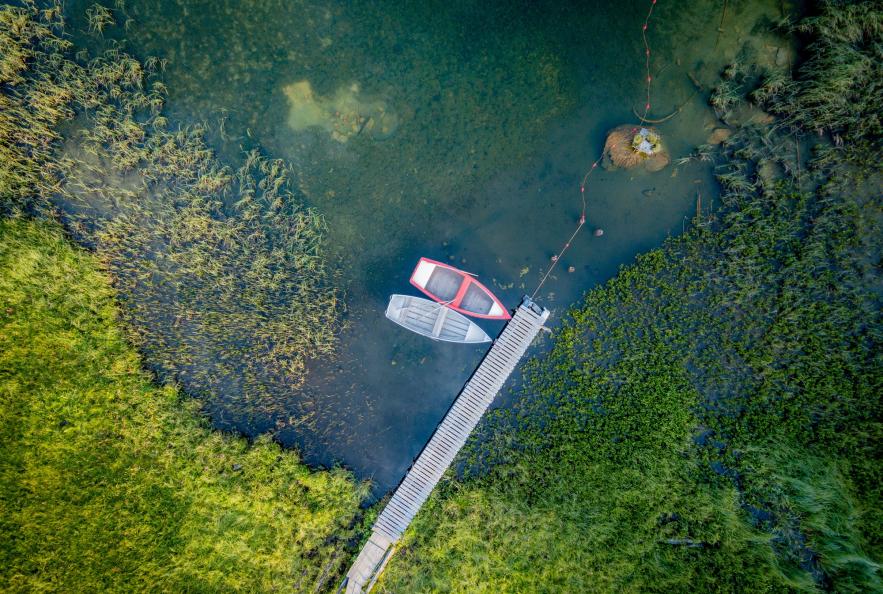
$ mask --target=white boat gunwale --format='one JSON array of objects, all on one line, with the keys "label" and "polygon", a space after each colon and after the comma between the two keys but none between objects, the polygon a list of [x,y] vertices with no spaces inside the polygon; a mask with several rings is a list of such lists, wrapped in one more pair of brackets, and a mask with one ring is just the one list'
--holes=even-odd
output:
[{"label": "white boat gunwale", "polygon": [[443,304],[419,297],[399,294],[392,294],[385,313],[387,318],[406,329],[431,339],[439,341],[463,344],[479,344],[492,341],[489,335],[473,321]]}]

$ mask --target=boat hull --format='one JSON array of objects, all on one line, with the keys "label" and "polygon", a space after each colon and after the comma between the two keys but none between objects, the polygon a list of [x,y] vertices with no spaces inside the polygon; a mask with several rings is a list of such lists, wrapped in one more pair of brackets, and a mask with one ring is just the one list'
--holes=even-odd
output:
[{"label": "boat hull", "polygon": [[511,316],[497,297],[474,277],[467,273],[452,266],[426,258],[421,258],[410,278],[410,283],[435,301],[441,303],[462,314],[486,319],[509,320]]},{"label": "boat hull", "polygon": [[434,340],[465,344],[478,344],[491,341],[490,337],[478,326],[470,320],[442,304],[418,297],[397,294],[391,296],[385,315],[388,319],[405,328]]}]

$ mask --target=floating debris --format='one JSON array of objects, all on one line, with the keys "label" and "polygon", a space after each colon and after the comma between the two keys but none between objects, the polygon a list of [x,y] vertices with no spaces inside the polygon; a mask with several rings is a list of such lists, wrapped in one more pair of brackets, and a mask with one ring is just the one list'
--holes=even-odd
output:
[{"label": "floating debris", "polygon": [[604,168],[609,170],[619,168],[627,169],[642,166],[648,171],[653,172],[661,170],[670,163],[669,155],[662,144],[660,134],[653,128],[629,125],[622,125],[610,131],[605,143],[602,164]]}]

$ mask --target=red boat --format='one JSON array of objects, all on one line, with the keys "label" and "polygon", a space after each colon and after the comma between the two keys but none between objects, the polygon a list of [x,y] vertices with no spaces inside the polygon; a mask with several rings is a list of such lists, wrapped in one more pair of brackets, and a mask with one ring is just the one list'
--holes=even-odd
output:
[{"label": "red boat", "polygon": [[426,258],[421,258],[414,270],[410,279],[411,283],[435,301],[443,304],[460,313],[485,319],[508,320],[511,316],[497,297],[481,283],[468,273],[443,263]]}]

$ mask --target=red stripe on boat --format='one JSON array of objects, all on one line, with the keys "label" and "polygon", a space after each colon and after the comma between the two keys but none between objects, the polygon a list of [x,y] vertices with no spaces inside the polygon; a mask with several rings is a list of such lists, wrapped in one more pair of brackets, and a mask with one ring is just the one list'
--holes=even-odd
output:
[{"label": "red stripe on boat", "polygon": [[498,298],[480,282],[468,273],[447,264],[424,257],[419,260],[410,279],[411,284],[437,302],[442,303],[461,314],[487,319],[509,320],[511,316]]}]

